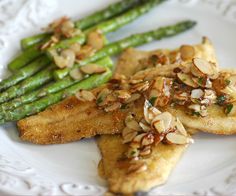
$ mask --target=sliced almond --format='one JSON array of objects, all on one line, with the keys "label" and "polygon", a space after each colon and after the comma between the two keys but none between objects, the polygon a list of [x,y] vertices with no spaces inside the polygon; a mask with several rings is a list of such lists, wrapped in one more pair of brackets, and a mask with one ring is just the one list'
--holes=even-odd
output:
[{"label": "sliced almond", "polygon": [[182,45],[180,48],[181,59],[185,61],[190,60],[194,57],[195,53],[195,50],[193,46],[189,45]]},{"label": "sliced almond", "polygon": [[104,102],[106,98],[111,92],[112,91],[106,88],[102,89],[101,91],[97,96],[97,101],[96,101],[99,106],[105,105],[104,104]]},{"label": "sliced almond", "polygon": [[150,126],[145,122],[141,121],[140,120],[139,125],[142,129],[143,131],[147,132],[151,130]]},{"label": "sliced almond", "polygon": [[212,79],[216,79],[218,76],[219,75],[218,72],[217,68],[215,64],[207,61],[203,59],[199,58],[194,58],[193,61],[193,65],[202,73],[208,76]]},{"label": "sliced almond", "polygon": [[91,46],[89,45],[86,45],[82,46],[80,50],[76,53],[76,58],[78,61],[78,63],[80,59],[81,60],[91,56],[95,53],[95,49]]},{"label": "sliced almond", "polygon": [[77,80],[82,80],[84,77],[83,73],[81,72],[79,68],[75,68],[71,70],[69,74],[70,75],[72,79]]},{"label": "sliced almond", "polygon": [[161,134],[162,132],[163,134],[166,130],[164,123],[164,121],[162,120],[156,120],[158,121],[154,121],[152,124],[156,131]]},{"label": "sliced almond", "polygon": [[127,134],[123,137],[123,141],[124,145],[126,143],[132,142],[135,137],[137,136],[137,132],[133,131],[134,132],[131,132]]},{"label": "sliced almond", "polygon": [[192,74],[195,76],[199,78],[204,77],[205,77],[205,74],[204,74],[200,71],[199,70],[197,67],[192,64],[191,65],[190,69]]},{"label": "sliced almond", "polygon": [[177,76],[180,81],[188,86],[195,88],[199,87],[198,86],[198,84],[197,84],[193,81],[191,76],[189,74],[181,73],[177,73]]},{"label": "sliced almond", "polygon": [[171,124],[172,119],[172,115],[168,112],[164,112],[158,115],[152,120],[151,124],[153,127],[153,124],[159,121],[163,121],[164,125],[164,129],[165,131],[169,129]]},{"label": "sliced almond", "polygon": [[122,137],[125,138],[125,136],[131,133],[136,132],[136,133],[135,137],[137,135],[137,131],[134,130],[129,128],[130,127],[125,127],[122,131]]},{"label": "sliced almond", "polygon": [[145,146],[141,151],[140,149],[139,155],[142,156],[146,156],[150,155],[152,151],[151,146]]},{"label": "sliced almond", "polygon": [[87,39],[87,44],[88,44],[94,48],[95,50],[99,50],[99,49],[103,48],[104,44],[104,39],[101,32],[97,31],[93,31],[89,33]]},{"label": "sliced almond", "polygon": [[67,63],[66,67],[70,67],[69,68],[73,66],[75,61],[75,54],[73,50],[69,49],[66,49],[61,52],[61,56],[65,59],[66,59]]},{"label": "sliced almond", "polygon": [[79,53],[81,49],[81,45],[79,43],[75,43],[71,45],[70,48],[75,54]]},{"label": "sliced almond", "polygon": [[137,100],[141,97],[141,94],[137,93],[135,93],[131,94],[131,97],[126,100],[125,99],[125,103],[129,103],[133,102]]},{"label": "sliced almond", "polygon": [[104,109],[106,112],[110,112],[120,109],[120,107],[123,105],[119,102],[115,102],[110,105],[104,108]]},{"label": "sliced almond", "polygon": [[131,164],[128,169],[127,174],[138,173],[143,172],[147,170],[147,166],[146,163],[139,161],[135,163],[133,163]]},{"label": "sliced almond", "polygon": [[175,118],[173,125],[179,133],[185,136],[187,136],[188,135],[186,130],[183,125],[179,119],[180,118]]},{"label": "sliced almond", "polygon": [[140,131],[141,129],[141,128],[138,123],[134,118],[132,115],[128,115],[125,120],[125,123],[127,127],[136,131]]},{"label": "sliced almond", "polygon": [[125,100],[130,98],[131,96],[131,94],[126,90],[117,90],[113,93],[117,94],[117,97],[121,99],[125,99]]},{"label": "sliced almond", "polygon": [[189,138],[183,135],[173,132],[170,133],[169,132],[166,136],[166,140],[167,138],[168,143],[173,144],[181,145],[186,144],[188,144],[190,142]]},{"label": "sliced almond", "polygon": [[106,70],[106,68],[96,64],[88,64],[83,66],[79,69],[84,73],[87,74],[104,73]]},{"label": "sliced almond", "polygon": [[152,107],[152,106],[148,100],[145,100],[144,107],[144,117],[147,123],[150,124],[153,119],[156,116],[162,113],[157,109],[158,108]]},{"label": "sliced almond", "polygon": [[199,98],[203,97],[204,93],[202,89],[193,89],[191,92],[191,98],[194,99],[201,99]]},{"label": "sliced almond", "polygon": [[131,92],[135,92],[140,91],[138,92],[143,92],[147,90],[148,90],[149,86],[149,82],[148,81],[144,81],[146,82],[143,82],[136,84],[131,87]]},{"label": "sliced almond", "polygon": [[154,143],[154,138],[153,134],[149,133],[150,134],[147,134],[143,137],[141,142],[141,146],[146,146],[150,145]]},{"label": "sliced almond", "polygon": [[85,90],[81,90],[77,93],[76,94],[77,99],[81,100],[82,101],[91,101],[95,100],[95,98],[94,94],[90,91]]},{"label": "sliced almond", "polygon": [[136,142],[141,144],[142,139],[147,135],[146,133],[142,133],[138,135],[133,139],[133,142]]}]

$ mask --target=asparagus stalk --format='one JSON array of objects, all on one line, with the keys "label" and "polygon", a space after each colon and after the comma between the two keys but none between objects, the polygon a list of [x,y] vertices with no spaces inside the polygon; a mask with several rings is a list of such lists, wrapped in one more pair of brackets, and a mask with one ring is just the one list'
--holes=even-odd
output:
[{"label": "asparagus stalk", "polygon": [[[139,4],[143,0],[123,0],[116,3],[112,4],[105,8],[92,14],[91,15],[77,21],[75,23],[76,28],[78,28],[82,30],[89,28],[99,23],[115,16]],[[49,33],[44,33],[40,34],[25,38],[21,40],[21,43],[22,49],[25,49],[31,46],[44,40],[49,36],[52,35]]]},{"label": "asparagus stalk", "polygon": [[39,45],[37,44],[32,46],[27,49],[22,53],[15,58],[8,64],[8,68],[12,71],[18,71],[19,69],[19,68],[23,67],[31,62],[37,58],[43,55],[43,54],[39,49]]},{"label": "asparagus stalk", "polygon": [[[133,21],[144,14],[151,10],[154,6],[166,1],[167,0],[148,0],[147,2],[136,7],[132,9],[117,17],[111,19],[107,21],[101,23],[93,27],[88,29],[85,31],[85,35],[86,35],[90,32],[95,30],[98,29],[104,34],[114,31]],[[79,35],[72,38],[63,40],[57,44],[49,48],[47,53],[50,57],[51,56],[51,52],[55,50],[56,49],[60,49],[67,48],[72,44],[77,42],[81,44],[82,43],[84,43],[85,39],[84,39],[83,35]]]},{"label": "asparagus stalk", "polygon": [[[123,12],[124,11],[135,5],[137,0],[125,0],[123,1],[105,9],[96,14],[96,13],[83,19],[79,22],[80,21],[76,22],[76,26],[84,30],[88,27],[98,24],[98,23],[111,17]],[[39,48],[41,44],[39,43],[38,43],[28,48],[22,53],[14,59],[8,64],[8,68],[12,71],[17,70],[22,67],[26,65],[30,62],[43,54],[39,49]],[[71,41],[65,40],[62,45],[66,45],[77,42],[82,44],[85,40],[83,35],[79,36],[75,37],[77,38],[71,38]],[[30,37],[32,38],[27,38],[32,41],[35,38]],[[96,20],[92,21],[92,20],[96,18],[98,18]],[[40,36],[38,37],[44,37],[42,36],[44,35]],[[152,0],[147,0],[150,1],[154,1]],[[114,15],[113,11],[115,11]],[[22,43],[23,41],[25,45],[25,43],[23,40]],[[37,35],[36,38],[38,38]]]},{"label": "asparagus stalk", "polygon": [[18,83],[26,78],[27,78],[33,75],[37,72],[41,70],[45,67],[47,66],[50,61],[46,56],[42,57],[37,59],[33,62],[28,65],[20,70],[16,73],[7,78],[0,82],[0,91],[1,91],[10,87]]},{"label": "asparagus stalk", "polygon": [[29,48],[34,45],[38,44],[39,47],[41,44],[42,43],[46,40],[48,40],[51,34],[49,33],[43,33],[41,34],[36,35],[29,37],[25,38],[21,40],[21,46],[22,50],[25,50]]},{"label": "asparagus stalk", "polygon": [[[78,64],[75,64],[73,68],[76,68],[95,61],[107,55],[115,55],[119,53],[123,50],[129,47],[133,47],[141,45],[150,42],[154,40],[159,40],[168,37],[174,36],[187,30],[193,28],[191,27],[195,26],[196,22],[190,21],[184,21],[173,25],[164,27],[151,31],[143,33],[137,34],[132,35],[128,37],[118,41],[110,44],[106,46],[100,50],[92,56],[83,60]],[[69,75],[68,74],[70,70],[69,68],[65,68],[63,69],[59,69],[54,72],[54,77],[57,79],[61,79],[67,75]]]},{"label": "asparagus stalk", "polygon": [[73,85],[65,89],[53,94],[50,94],[32,103],[26,104],[15,109],[16,110],[8,111],[2,114],[2,120],[0,120],[0,124],[2,124],[9,121],[14,121],[19,120],[27,116],[32,115],[39,112],[43,110],[49,106],[58,102],[65,98],[65,97],[70,96],[74,94],[81,89],[90,89],[98,86],[108,81],[112,75],[112,72],[108,69],[105,73],[101,74],[95,74],[91,76],[88,78],[76,83]]},{"label": "asparagus stalk", "polygon": [[[20,97],[15,98],[9,102],[6,102],[0,105],[0,111],[9,110],[11,110],[24,104],[32,102],[40,98],[59,91],[68,87],[78,82],[78,81],[72,79],[72,78],[68,76],[61,80],[55,83],[51,83],[48,85],[38,90],[34,91],[31,92]],[[96,62],[96,64],[106,67],[111,68],[113,67],[113,63],[111,59],[112,58],[106,57]],[[42,70],[41,75],[41,77],[39,72],[37,79],[36,76],[33,81],[38,80],[36,79],[42,80],[42,78],[47,78],[44,76],[42,77],[42,75],[46,74],[45,72],[44,74]],[[48,80],[48,81],[53,78],[51,74],[53,72],[47,72]],[[16,89],[18,93],[14,94],[19,96],[19,91],[15,87],[11,89]],[[25,82],[26,85],[29,82]],[[24,92],[27,90],[23,90]],[[40,82],[36,83],[39,84],[39,83]],[[6,101],[8,97],[7,96]],[[42,81],[41,84],[43,83]],[[32,86],[31,89],[32,91]]]},{"label": "asparagus stalk", "polygon": [[53,79],[53,76],[52,71],[55,67],[55,65],[50,65],[50,66],[36,74],[36,75],[30,77],[20,83],[16,85],[12,86],[5,91],[0,94],[0,103],[6,102],[7,101],[18,96],[20,96],[37,88]]}]

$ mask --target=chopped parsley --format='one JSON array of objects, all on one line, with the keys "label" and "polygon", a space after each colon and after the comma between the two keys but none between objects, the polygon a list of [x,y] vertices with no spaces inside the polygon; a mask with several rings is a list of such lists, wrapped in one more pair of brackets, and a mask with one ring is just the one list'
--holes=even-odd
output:
[{"label": "chopped parsley", "polygon": [[226,96],[225,95],[221,95],[217,97],[217,104],[221,106],[225,103],[226,99]]},{"label": "chopped parsley", "polygon": [[127,104],[122,104],[121,108],[119,109],[126,109],[127,108]]},{"label": "chopped parsley", "polygon": [[199,117],[200,115],[200,113],[198,112],[192,111],[192,115],[195,116]]},{"label": "chopped parsley", "polygon": [[201,77],[198,79],[198,84],[203,85],[204,79],[205,78]]},{"label": "chopped parsley", "polygon": [[103,97],[101,96],[99,97],[98,98],[96,101],[97,104],[99,104],[103,101]]},{"label": "chopped parsley", "polygon": [[150,102],[153,107],[155,103],[155,102],[157,98],[158,97],[152,97],[149,99],[149,103]]},{"label": "chopped parsley", "polygon": [[230,84],[230,80],[226,79],[225,82],[226,86],[228,86]]},{"label": "chopped parsley", "polygon": [[227,104],[225,109],[225,113],[228,114],[232,111],[233,107],[233,104]]}]

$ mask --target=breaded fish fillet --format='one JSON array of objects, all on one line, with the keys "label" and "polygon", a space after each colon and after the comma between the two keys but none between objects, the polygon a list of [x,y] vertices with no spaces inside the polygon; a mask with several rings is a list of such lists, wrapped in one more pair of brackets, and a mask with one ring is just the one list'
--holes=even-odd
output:
[{"label": "breaded fish fillet", "polygon": [[[120,135],[101,135],[97,141],[99,148],[101,152],[102,158],[98,166],[98,171],[100,176],[108,181],[110,191],[116,193],[128,194],[132,194],[138,192],[147,192],[152,188],[159,185],[164,184],[167,180],[171,172],[174,168],[178,161],[181,157],[188,145],[168,145],[160,144],[154,147],[151,156],[145,159],[148,169],[144,172],[128,175],[125,168],[120,168],[117,162],[127,149],[127,145],[122,143],[122,139]],[[141,69],[138,62],[136,60],[143,57],[148,54],[144,52],[136,51],[134,49],[130,49],[123,53],[121,57],[117,67],[116,72],[124,75],[129,76],[134,74]],[[200,57],[203,57],[211,60],[216,61],[214,50],[212,46],[208,40],[204,39],[203,45],[199,45],[194,49],[199,52],[195,53]],[[171,75],[175,65],[171,65],[169,66],[164,66],[159,69],[153,69],[145,70],[139,74],[143,75],[146,72],[150,72],[154,75]],[[195,129],[191,129],[187,128],[187,131],[194,135],[197,131]],[[206,55],[208,50],[209,52],[209,57]]]},{"label": "breaded fish fillet", "polygon": [[[63,143],[80,140],[80,139],[85,137],[87,138],[102,134],[110,134],[119,133],[123,126],[122,119],[127,111],[119,111],[114,114],[112,113],[106,113],[96,107],[95,103],[89,102],[81,102],[73,96],[57,104],[52,106],[36,115],[25,118],[17,123],[21,140],[27,141],[38,144],[52,144]],[[138,67],[140,64],[140,60],[153,54],[163,52],[159,50],[151,52],[143,52],[132,49],[130,49],[122,55],[117,68],[118,73],[120,68],[125,73],[129,75],[134,73],[138,70],[143,68]],[[210,42],[205,38],[202,44],[194,46],[195,50],[195,56],[204,58],[216,62],[215,58],[214,49]],[[163,73],[163,75],[170,73],[170,69],[172,70],[179,65],[160,66],[155,69],[157,74]],[[169,55],[174,51],[167,50],[163,50],[164,54]],[[133,68],[131,71],[126,71],[127,67]],[[133,107],[134,110],[139,108],[141,111],[141,107]]]},{"label": "breaded fish fillet", "polygon": [[[65,143],[79,140],[83,138],[88,138],[92,137],[96,135],[105,134],[112,134],[119,133],[124,127],[123,119],[124,120],[129,109],[125,110],[121,110],[115,111],[111,113],[107,113],[102,110],[97,108],[95,101],[91,102],[84,102],[80,101],[74,96],[64,100],[60,103],[55,105],[36,115],[29,117],[18,122],[18,126],[21,139],[27,141],[37,144],[54,144]],[[131,109],[137,113],[142,112],[142,108],[137,106],[141,105],[139,102],[135,102],[134,108]]]},{"label": "breaded fish fillet", "polygon": [[121,136],[117,135],[102,135],[98,140],[98,145],[101,152],[102,158],[103,173],[104,177],[108,180],[109,186],[109,190],[116,193],[129,194],[139,192],[144,192],[148,191],[152,188],[161,184],[165,183],[172,170],[175,166],[183,153],[187,147],[187,145],[168,145],[160,144],[153,148],[152,154],[148,158],[144,159],[147,164],[147,170],[143,172],[138,173],[134,173],[131,175],[126,175],[126,169],[122,169],[117,165],[117,161],[127,149],[127,145],[122,144],[122,140]]}]

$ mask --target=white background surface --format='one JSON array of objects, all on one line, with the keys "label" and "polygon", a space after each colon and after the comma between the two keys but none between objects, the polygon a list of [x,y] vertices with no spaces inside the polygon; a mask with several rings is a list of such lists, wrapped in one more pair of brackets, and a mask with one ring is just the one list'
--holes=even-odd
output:
[{"label": "white background surface", "polygon": [[[18,137],[15,125],[10,124],[0,127],[0,190],[6,193],[16,194],[75,195],[101,195],[104,190],[105,182],[98,177],[97,170],[97,166],[100,156],[94,140],[85,140],[73,143],[61,145],[39,146],[21,142]],[[198,21],[198,26],[190,31],[178,36],[160,41],[151,43],[139,48],[147,50],[166,47],[171,48],[175,48],[182,44],[191,44],[200,42],[202,36],[208,36],[212,41],[216,48],[220,63],[222,67],[232,67],[236,68],[236,41],[235,37],[236,33],[236,1],[218,0],[213,1],[207,0],[183,0],[177,1],[172,1],[154,9],[149,13],[139,19],[116,32],[108,35],[110,40],[116,40],[134,33],[146,31],[161,26],[171,24],[184,19],[193,19]],[[205,194],[212,195],[236,194],[236,136],[215,136],[201,133],[195,137],[195,144],[189,148],[175,169],[167,184],[157,189],[150,193],[152,195],[160,194],[164,195],[173,194],[201,195]],[[41,11],[41,15],[36,15],[40,12],[31,9],[31,13],[35,18],[35,22],[27,24],[28,18],[20,13],[18,17],[14,19],[14,14],[3,24],[0,30],[0,39],[4,38],[4,47],[0,45],[0,61],[2,77],[6,75],[5,68],[7,61],[19,51],[19,38],[29,35],[34,32],[38,32],[42,26],[54,18],[65,15],[75,18],[82,17],[90,13],[103,7],[109,3],[115,2],[115,0],[63,0],[40,1],[34,0],[42,6],[35,6]],[[15,27],[26,22],[26,26],[15,31],[8,27],[10,22]],[[22,1],[17,8],[25,9],[26,2],[30,5],[31,1]],[[4,29],[8,29],[8,34],[4,33]],[[26,16],[30,9],[26,10]],[[14,11],[15,14],[19,13]]]}]

